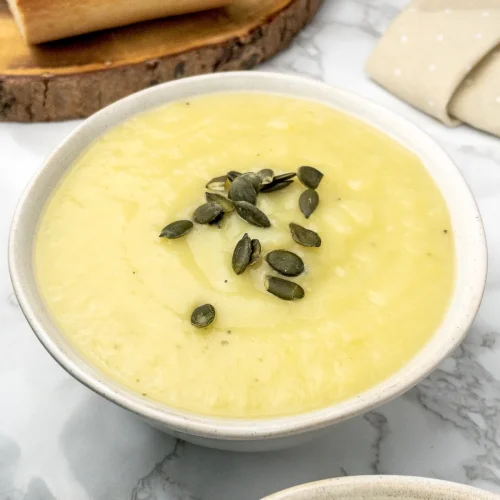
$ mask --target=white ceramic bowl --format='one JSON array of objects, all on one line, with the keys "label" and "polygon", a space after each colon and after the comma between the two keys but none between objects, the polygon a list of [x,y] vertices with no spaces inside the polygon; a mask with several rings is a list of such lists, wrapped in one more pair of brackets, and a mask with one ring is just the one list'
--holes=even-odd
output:
[{"label": "white ceramic bowl", "polygon": [[[327,427],[384,403],[408,390],[428,374],[457,347],[464,337],[478,309],[484,288],[487,263],[485,238],[479,212],[466,183],[449,157],[432,139],[406,120],[378,105],[344,91],[310,79],[280,74],[252,72],[216,74],[185,79],[151,88],[126,98],[104,109],[84,122],[53,153],[34,177],[23,194],[13,220],[9,245],[9,260],[12,282],[22,310],[36,335],[55,360],[73,376],[91,389],[121,406],[147,419],[150,423],[183,439],[204,445],[225,449],[253,451],[284,447],[305,441]],[[445,318],[427,345],[405,366],[386,381],[351,399],[314,412],[283,418],[248,420],[211,418],[180,411],[144,398],[118,384],[87,363],[57,328],[45,307],[36,285],[33,269],[33,246],[39,218],[45,204],[61,177],[90,143],[111,128],[136,114],[171,101],[209,93],[231,91],[250,91],[269,92],[316,100],[355,116],[381,129],[418,155],[441,190],[450,211],[456,248],[457,272],[455,289]]]},{"label": "white ceramic bowl", "polygon": [[351,476],[315,482],[295,487],[267,497],[262,500],[499,500],[500,496],[464,485],[440,480],[405,476]]}]

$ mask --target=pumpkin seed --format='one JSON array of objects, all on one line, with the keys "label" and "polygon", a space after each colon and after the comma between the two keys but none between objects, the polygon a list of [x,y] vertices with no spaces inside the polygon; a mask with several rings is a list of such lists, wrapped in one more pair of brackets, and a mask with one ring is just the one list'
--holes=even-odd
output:
[{"label": "pumpkin seed", "polygon": [[261,169],[257,174],[260,178],[262,180],[262,184],[265,185],[270,183],[273,179],[274,173],[272,169]]},{"label": "pumpkin seed", "polygon": [[224,196],[220,194],[216,193],[212,193],[206,192],[205,194],[207,202],[212,202],[216,203],[222,207],[225,213],[230,212],[234,210],[234,206],[233,202]]},{"label": "pumpkin seed", "polygon": [[252,172],[249,172],[242,175],[241,178],[243,178],[250,182],[254,188],[257,194],[259,192],[261,188],[262,182],[261,178],[256,174]]},{"label": "pumpkin seed", "polygon": [[254,205],[255,205],[257,198],[257,193],[255,189],[248,179],[244,178],[240,176],[236,178],[231,184],[229,190],[228,197],[234,202],[241,201],[245,201]]},{"label": "pumpkin seed", "polygon": [[191,324],[198,328],[204,328],[210,325],[214,321],[216,313],[214,307],[210,304],[206,304],[196,308],[193,312],[191,316]]},{"label": "pumpkin seed", "polygon": [[224,192],[227,179],[227,176],[223,176],[215,177],[210,181],[206,184],[206,188],[211,190],[213,191]]},{"label": "pumpkin seed", "polygon": [[283,250],[274,250],[266,255],[266,260],[271,267],[282,275],[289,276],[297,276],[304,272],[304,264],[301,258],[297,255],[289,251]]},{"label": "pumpkin seed", "polygon": [[262,187],[261,190],[262,193],[268,193],[280,190],[285,188],[294,182],[292,181],[294,180],[288,180],[275,182],[275,180],[272,181],[272,182]]},{"label": "pumpkin seed", "polygon": [[160,237],[164,237],[170,239],[174,239],[179,238],[183,236],[193,229],[194,226],[192,222],[188,220],[180,220],[170,224],[163,228],[160,234]]},{"label": "pumpkin seed", "polygon": [[218,204],[213,202],[209,202],[204,204],[197,208],[193,215],[193,219],[196,223],[203,224],[207,224],[211,222],[219,216],[223,211],[222,207]]},{"label": "pumpkin seed", "polygon": [[288,173],[282,174],[275,176],[273,180],[276,182],[279,182],[289,180],[293,178],[297,175],[295,172],[292,172]]},{"label": "pumpkin seed", "polygon": [[303,246],[310,247],[321,247],[321,239],[319,235],[315,232],[307,229],[299,225],[294,223],[290,223],[289,226],[294,241]]},{"label": "pumpkin seed", "polygon": [[263,228],[267,228],[271,226],[271,224],[267,216],[259,209],[254,205],[245,201],[238,201],[234,203],[236,211],[241,218],[247,222],[255,226]]},{"label": "pumpkin seed", "polygon": [[231,171],[227,173],[227,177],[231,182],[235,180],[234,179],[242,175],[240,172],[235,171]]},{"label": "pumpkin seed", "polygon": [[249,265],[253,265],[259,261],[261,253],[261,245],[259,240],[257,239],[252,239],[251,242],[252,248],[252,252],[250,261]]},{"label": "pumpkin seed", "polygon": [[222,226],[222,222],[225,214],[226,213],[222,212],[220,214],[216,216],[213,220],[208,223],[211,226],[215,226],[219,228],[219,230]]},{"label": "pumpkin seed", "polygon": [[316,189],[320,183],[324,175],[318,170],[313,167],[309,166],[302,166],[297,170],[297,175],[302,184],[311,189]]},{"label": "pumpkin seed", "polygon": [[236,274],[239,275],[243,273],[249,264],[251,259],[252,253],[252,246],[251,239],[246,232],[243,237],[239,240],[234,250],[232,258],[232,267]]},{"label": "pumpkin seed", "polygon": [[267,291],[281,299],[290,301],[291,300],[296,300],[304,298],[305,293],[304,289],[299,285],[293,282],[280,278],[271,276],[267,276],[265,282],[265,287]]},{"label": "pumpkin seed", "polygon": [[319,203],[319,195],[314,189],[308,189],[302,193],[299,199],[299,208],[307,220],[314,211],[317,207]]}]

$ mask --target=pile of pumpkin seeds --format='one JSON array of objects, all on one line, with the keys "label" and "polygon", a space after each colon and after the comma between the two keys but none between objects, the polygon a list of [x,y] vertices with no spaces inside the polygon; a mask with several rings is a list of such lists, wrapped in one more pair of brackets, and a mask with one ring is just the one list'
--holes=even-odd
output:
[{"label": "pile of pumpkin seeds", "polygon": [[[234,211],[242,219],[251,225],[262,228],[271,228],[271,222],[265,213],[256,206],[259,195],[275,192],[286,188],[293,183],[295,176],[307,189],[300,195],[298,203],[300,210],[307,220],[317,208],[320,200],[316,190],[324,175],[312,166],[300,166],[299,171],[277,175],[270,169],[263,169],[256,173],[252,172],[243,173],[231,171],[208,182],[206,186],[206,202],[193,212],[193,221],[198,224],[206,224],[220,228],[224,218]],[[232,257],[232,268],[237,275],[241,275],[249,267],[259,262],[262,251],[260,240],[251,238],[246,232],[235,247]],[[282,249],[269,252],[265,258],[269,266],[277,273],[288,278],[300,276],[305,270],[304,262],[299,256],[287,250]],[[305,295],[304,289],[297,283],[277,276],[267,275],[264,284],[267,291],[280,299],[288,301],[302,299]],[[291,221],[289,227],[292,238],[298,244],[308,247],[320,247],[321,239],[317,233]],[[192,220],[178,220],[167,225],[160,233],[161,238],[176,239],[184,236],[194,229]],[[191,323],[198,328],[208,327],[214,320],[216,313],[214,307],[209,303],[196,308],[191,315]]]}]

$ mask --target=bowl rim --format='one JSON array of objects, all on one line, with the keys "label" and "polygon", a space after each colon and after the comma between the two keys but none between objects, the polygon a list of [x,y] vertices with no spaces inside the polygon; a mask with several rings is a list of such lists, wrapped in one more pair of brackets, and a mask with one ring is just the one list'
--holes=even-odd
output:
[{"label": "bowl rim", "polygon": [[[418,494],[421,500],[432,500],[430,499],[441,500],[445,498],[449,500],[498,500],[499,495],[467,485],[439,479],[414,476],[392,475],[362,475],[360,476],[350,476],[327,479],[300,485],[266,496],[261,500],[305,500],[301,497],[294,496],[302,493],[321,494],[327,495],[331,493],[336,494],[362,493],[368,491],[373,494],[387,494],[391,495],[408,492]],[[454,495],[460,495],[459,499]],[[437,496],[427,496],[440,494]],[[320,497],[325,499],[330,497]]]},{"label": "bowl rim", "polygon": [[[8,245],[9,270],[14,291],[26,319],[42,344],[59,365],[80,382],[98,394],[132,412],[172,431],[204,438],[234,441],[250,441],[287,437],[324,428],[370,410],[399,396],[421,381],[445,358],[456,349],[465,336],[477,312],[484,292],[487,270],[487,253],[485,236],[480,214],[473,196],[461,173],[447,154],[431,137],[411,122],[377,103],[311,78],[281,73],[252,71],[248,72],[230,72],[196,76],[162,84],[131,95],[106,107],[83,122],[51,153],[34,175],[23,192],[13,216]],[[445,164],[453,178],[453,184],[461,193],[470,218],[474,218],[473,237],[477,243],[474,248],[474,275],[468,284],[469,298],[466,310],[461,311],[459,321],[446,345],[429,353],[425,360],[422,355],[427,346],[422,347],[409,362],[387,379],[350,399],[316,410],[290,416],[250,419],[212,417],[180,410],[140,396],[102,374],[92,373],[93,367],[80,356],[75,362],[49,333],[37,313],[37,309],[44,307],[40,295],[35,302],[27,292],[29,281],[24,280],[23,275],[26,265],[17,255],[16,248],[26,244],[22,236],[22,228],[31,216],[27,206],[43,175],[52,170],[64,159],[64,151],[81,137],[92,136],[92,129],[101,127],[101,135],[123,111],[127,106],[150,103],[149,109],[163,105],[158,101],[153,107],[150,101],[163,95],[162,104],[181,98],[168,96],[169,92],[204,84],[212,86],[234,81],[241,85],[241,89],[235,84],[235,89],[252,92],[254,84],[282,85],[285,90],[292,85],[309,87],[319,94],[333,96],[368,110],[382,121],[392,122],[407,130]],[[382,125],[358,115],[357,118],[393,137]],[[283,90],[277,93],[294,97],[294,93]],[[195,95],[211,94],[217,91],[204,91]],[[131,111],[125,119],[138,113]],[[420,365],[412,366],[415,359]],[[436,334],[426,344],[431,344]],[[188,92],[185,97],[194,96]],[[353,115],[340,107],[343,112]]]}]

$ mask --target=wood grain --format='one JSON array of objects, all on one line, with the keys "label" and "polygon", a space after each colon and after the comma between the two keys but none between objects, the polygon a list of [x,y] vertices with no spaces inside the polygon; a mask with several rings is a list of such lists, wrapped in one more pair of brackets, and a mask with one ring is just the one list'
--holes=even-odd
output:
[{"label": "wood grain", "polygon": [[206,12],[147,22],[35,46],[28,46],[23,42],[4,0],[0,0],[0,121],[50,121],[86,117],[103,107],[131,93],[159,83],[186,76],[228,70],[249,69],[286,47],[294,36],[309,20],[319,8],[320,0],[237,0],[229,7]]}]

